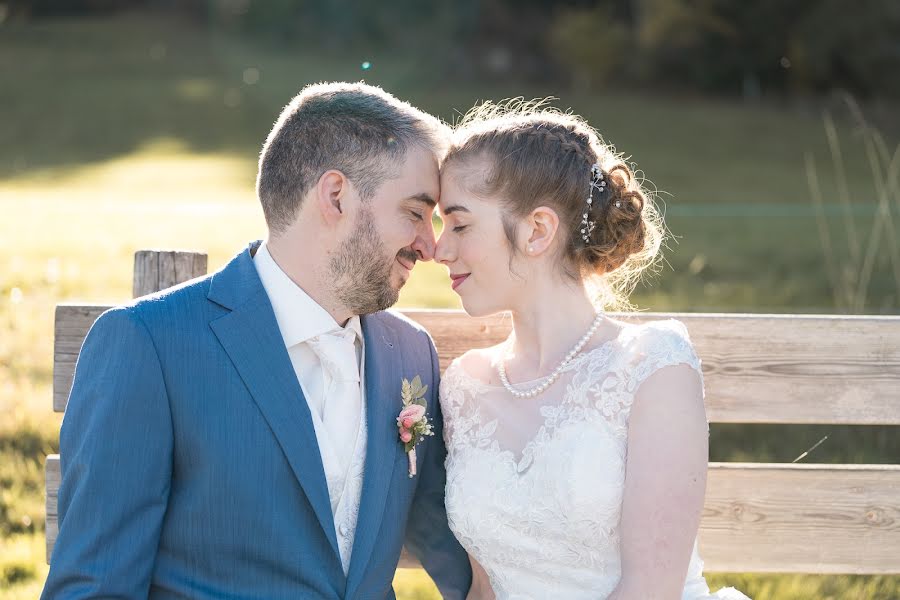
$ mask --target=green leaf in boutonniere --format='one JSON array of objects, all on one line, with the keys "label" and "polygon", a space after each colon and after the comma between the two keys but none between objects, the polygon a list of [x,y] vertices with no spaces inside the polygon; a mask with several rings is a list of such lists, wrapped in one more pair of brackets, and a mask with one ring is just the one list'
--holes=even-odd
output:
[{"label": "green leaf in boutonniere", "polygon": [[416,404],[425,407],[427,404],[425,397],[428,387],[427,385],[423,386],[421,380],[420,376],[416,375],[411,382],[404,378],[402,382],[401,396],[404,407]]}]

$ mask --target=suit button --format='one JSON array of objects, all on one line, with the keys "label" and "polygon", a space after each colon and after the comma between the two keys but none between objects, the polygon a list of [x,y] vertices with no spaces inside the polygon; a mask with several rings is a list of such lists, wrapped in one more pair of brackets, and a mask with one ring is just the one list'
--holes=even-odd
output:
[{"label": "suit button", "polygon": [[346,524],[341,524],[339,527],[339,532],[342,537],[346,537],[348,534],[349,529],[348,528]]}]

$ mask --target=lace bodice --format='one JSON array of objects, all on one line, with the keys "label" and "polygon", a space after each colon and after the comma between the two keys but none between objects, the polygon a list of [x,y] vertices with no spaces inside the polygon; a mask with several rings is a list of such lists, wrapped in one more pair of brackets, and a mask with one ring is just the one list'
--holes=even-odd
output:
[{"label": "lace bodice", "polygon": [[[445,421],[444,437],[448,449],[446,503],[450,526],[466,550],[485,570],[498,600],[523,600],[529,598],[605,598],[615,587],[620,577],[619,524],[624,486],[629,412],[638,386],[652,374],[666,367],[685,364],[700,372],[700,363],[682,323],[671,320],[621,327],[618,336],[580,355],[566,366],[559,380],[544,393],[532,399],[516,399],[502,386],[489,385],[468,374],[458,359],[448,367],[441,383],[441,403]],[[695,549],[683,597],[693,599],[706,598],[709,591],[701,575],[702,565]]]}]

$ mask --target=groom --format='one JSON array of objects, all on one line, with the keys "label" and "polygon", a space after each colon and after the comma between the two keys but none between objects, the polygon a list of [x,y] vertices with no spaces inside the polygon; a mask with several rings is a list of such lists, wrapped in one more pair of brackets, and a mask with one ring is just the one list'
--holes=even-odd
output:
[{"label": "groom", "polygon": [[[42,598],[359,599],[393,598],[392,580],[403,544],[420,560],[446,598],[465,598],[472,578],[467,557],[450,532],[444,506],[445,458],[438,401],[438,360],[428,333],[400,316],[383,311],[394,303],[416,260],[431,260],[435,241],[430,218],[439,193],[438,162],[446,132],[438,121],[375,87],[359,84],[323,84],[306,87],[284,110],[265,143],[260,159],[257,189],[269,230],[267,241],[252,243],[219,272],[106,313],[94,324],[82,348],[60,436],[62,479],[59,495],[59,532]],[[413,476],[398,430],[402,379],[419,376],[428,387],[426,398],[436,433],[417,448],[417,474]]]}]

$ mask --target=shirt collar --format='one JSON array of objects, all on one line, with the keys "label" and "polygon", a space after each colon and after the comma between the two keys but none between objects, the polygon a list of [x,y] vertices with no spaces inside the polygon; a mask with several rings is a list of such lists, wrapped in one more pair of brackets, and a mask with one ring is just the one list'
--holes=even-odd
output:
[{"label": "shirt collar", "polygon": [[[267,244],[263,241],[253,258],[259,277],[272,305],[280,332],[288,348],[329,331],[341,328],[332,316],[321,306],[317,303],[279,267],[267,249]],[[359,315],[355,315],[349,320],[344,329],[349,329],[355,332],[359,341],[363,340]]]}]

